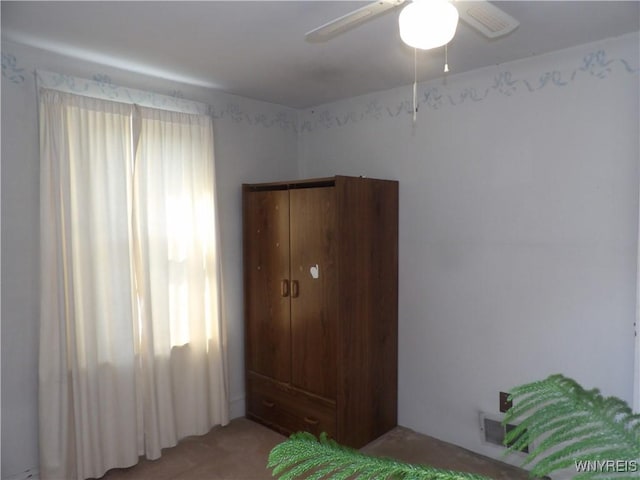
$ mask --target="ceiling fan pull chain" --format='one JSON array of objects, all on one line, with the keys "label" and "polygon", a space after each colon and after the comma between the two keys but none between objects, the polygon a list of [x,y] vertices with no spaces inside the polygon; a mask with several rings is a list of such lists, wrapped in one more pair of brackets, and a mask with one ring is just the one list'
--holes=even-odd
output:
[{"label": "ceiling fan pull chain", "polygon": [[448,59],[448,44],[445,44],[445,58],[444,73],[448,73],[449,72]]}]

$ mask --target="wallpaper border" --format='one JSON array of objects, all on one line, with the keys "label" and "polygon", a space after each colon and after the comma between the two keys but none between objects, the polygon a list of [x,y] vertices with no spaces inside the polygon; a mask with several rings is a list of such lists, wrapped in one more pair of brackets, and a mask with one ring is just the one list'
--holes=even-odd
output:
[{"label": "wallpaper border", "polygon": [[[240,102],[230,101],[222,105],[216,105],[186,100],[181,90],[174,90],[166,95],[123,87],[115,84],[107,74],[95,74],[90,81],[62,74],[49,74],[46,85],[55,88],[64,88],[68,91],[160,108],[170,109],[210,115],[215,120],[227,120],[240,124],[293,131],[299,134],[320,129],[337,128],[367,120],[376,120],[405,117],[412,114],[413,102],[409,97],[383,102],[380,97],[386,96],[388,91],[364,95],[353,100],[362,104],[350,109],[340,108],[340,104],[348,99],[328,105],[298,111],[303,118],[287,111],[286,107],[275,113],[251,113],[242,108]],[[509,97],[520,94],[533,94],[545,89],[566,88],[583,78],[594,78],[598,80],[605,80],[615,73],[638,75],[640,70],[632,65],[630,61],[622,57],[610,58],[605,49],[599,48],[581,57],[574,68],[566,70],[547,70],[537,75],[527,76],[513,73],[513,69],[502,69],[482,86],[450,87],[435,85],[435,81],[418,84],[417,110],[425,109],[432,110],[454,107],[470,102],[477,103],[493,97]],[[28,73],[15,55],[2,51],[2,78],[15,85],[25,83]]]},{"label": "wallpaper border", "polygon": [[[454,107],[471,102],[480,102],[496,96],[509,97],[519,94],[532,94],[551,87],[564,88],[569,86],[582,78],[588,77],[604,80],[617,71],[631,75],[638,75],[640,69],[632,67],[629,61],[623,58],[615,58],[609,59],[604,49],[598,49],[583,56],[578,62],[578,66],[568,71],[554,70],[545,71],[536,77],[529,78],[515,74],[510,70],[500,70],[484,87],[448,87],[434,86],[434,81],[418,84],[417,107],[418,112],[422,109],[436,110],[448,107]],[[378,97],[383,96],[385,92],[381,95],[371,94],[362,96],[362,104],[350,110],[336,111],[331,106],[307,109],[305,113],[306,118],[299,123],[299,132],[311,132],[317,129],[337,128],[367,120],[378,120],[413,115],[413,101],[409,98],[398,100],[394,103],[382,103]]]},{"label": "wallpaper border", "polygon": [[17,59],[15,55],[3,52],[2,53],[2,78],[5,78],[12,83],[19,84],[25,81],[24,68],[19,68]]},{"label": "wallpaper border", "polygon": [[120,86],[113,81],[110,76],[102,73],[96,73],[90,79],[42,70],[30,70],[21,66],[19,58],[12,53],[2,51],[2,78],[15,86],[23,86],[22,84],[29,83],[33,72],[39,86],[100,98],[189,113],[206,114],[217,120],[223,120],[255,127],[276,128],[294,132],[298,132],[297,111],[282,106],[277,112],[249,112],[241,106],[243,102],[231,100],[214,104],[188,100],[181,90],[172,90],[167,95],[158,93]]},{"label": "wallpaper border", "polygon": [[176,111],[184,113],[208,115],[208,105],[188,100],[175,96],[168,96],[120,86],[114,84],[109,76],[97,74],[91,79],[85,79],[63,74],[38,70],[36,76],[38,87],[46,88],[98,98],[143,106]]}]

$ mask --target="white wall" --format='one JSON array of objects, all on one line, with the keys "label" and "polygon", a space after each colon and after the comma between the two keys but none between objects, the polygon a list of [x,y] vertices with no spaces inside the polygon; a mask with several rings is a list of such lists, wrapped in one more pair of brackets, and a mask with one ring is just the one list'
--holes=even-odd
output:
[{"label": "white wall", "polygon": [[[631,403],[633,378],[633,337],[638,209],[639,115],[638,34],[458,75],[419,86],[420,107],[415,128],[411,125],[411,86],[356,98],[308,110],[301,117],[301,176],[344,174],[397,179],[400,183],[399,334],[399,423],[487,455],[500,457],[502,450],[482,444],[477,412],[498,413],[498,392],[558,372]],[[453,51],[449,63],[455,73]]]},{"label": "white wall", "polygon": [[2,479],[38,465],[37,432],[37,393],[38,331],[39,174],[36,91],[33,71],[40,69],[88,78],[98,75],[108,88],[111,83],[160,93],[177,95],[207,103],[215,108],[214,126],[217,184],[219,197],[228,329],[232,415],[244,415],[241,225],[241,183],[246,182],[271,181],[297,177],[297,156],[296,111],[221,93],[142,76],[73,60],[12,43],[2,42],[2,220],[2,318]]}]

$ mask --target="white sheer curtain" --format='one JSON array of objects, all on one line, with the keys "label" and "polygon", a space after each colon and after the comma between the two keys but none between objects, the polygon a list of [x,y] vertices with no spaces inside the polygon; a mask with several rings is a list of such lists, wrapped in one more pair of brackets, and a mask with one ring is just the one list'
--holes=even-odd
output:
[{"label": "white sheer curtain", "polygon": [[50,91],[42,91],[40,96],[41,174],[41,306],[39,392],[41,478],[63,479],[98,475],[113,464],[131,465],[137,461],[136,396],[134,357],[132,281],[130,250],[131,240],[128,215],[132,201],[131,107]]},{"label": "white sheer curtain", "polygon": [[209,117],[164,112],[42,89],[40,93],[41,179],[41,315],[39,400],[41,473],[42,480],[99,477],[110,468],[134,465],[141,454],[157,459],[161,449],[173,445],[183,436],[204,433],[216,424],[228,423],[225,337],[220,300],[221,287],[215,209],[212,130]]},{"label": "white sheer curtain", "polygon": [[221,283],[217,235],[215,227],[215,198],[211,187],[214,183],[212,125],[209,117],[164,111],[139,107],[137,116],[140,132],[135,164],[136,266],[141,312],[138,332],[142,364],[145,445],[151,459],[159,456],[160,450],[186,435],[206,433],[215,423],[228,422],[226,397],[220,394],[221,385],[226,392],[225,345],[219,292]]}]

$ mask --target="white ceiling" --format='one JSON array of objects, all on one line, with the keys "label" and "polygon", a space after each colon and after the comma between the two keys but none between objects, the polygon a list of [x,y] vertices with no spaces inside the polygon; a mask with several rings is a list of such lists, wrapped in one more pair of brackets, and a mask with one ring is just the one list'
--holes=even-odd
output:
[{"label": "white ceiling", "polygon": [[[212,87],[243,96],[297,108],[305,108],[340,99],[413,83],[413,50],[401,42],[397,27],[398,7],[324,43],[307,43],[304,38],[305,32],[367,3],[347,1],[312,1],[104,2],[17,2],[1,1],[2,38],[105,64],[185,82]],[[640,30],[640,0],[630,1],[500,1],[492,2],[520,21],[519,29],[500,39],[489,40],[461,22],[455,37],[448,47],[451,73],[467,71]],[[423,82],[443,75],[444,48],[418,53],[418,79]]]}]

